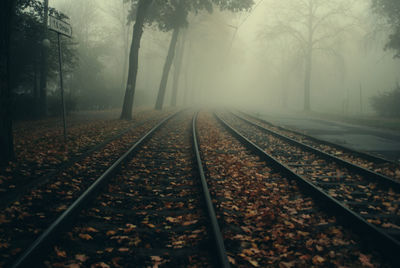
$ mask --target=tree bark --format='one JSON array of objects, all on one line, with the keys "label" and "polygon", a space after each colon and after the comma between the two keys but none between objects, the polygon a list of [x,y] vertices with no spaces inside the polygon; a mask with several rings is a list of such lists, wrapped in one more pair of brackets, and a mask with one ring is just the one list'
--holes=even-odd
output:
[{"label": "tree bark", "polygon": [[312,64],[313,48],[313,24],[314,16],[313,11],[314,9],[313,4],[310,0],[309,4],[308,25],[308,41],[305,54],[305,80],[304,101],[304,111],[310,111],[311,109],[310,97],[311,85]]},{"label": "tree bark", "polygon": [[[47,114],[47,87],[48,65],[48,60],[49,48],[46,46],[42,44],[41,57],[40,83],[40,87],[39,92],[40,92],[39,113],[39,117],[42,118],[46,116]],[[48,35],[47,22],[48,24],[48,0],[44,0],[43,21],[43,36],[42,41],[46,39],[47,39]]]},{"label": "tree bark", "polygon": [[135,24],[133,28],[133,33],[131,46],[130,50],[129,65],[128,76],[125,95],[124,99],[123,106],[120,118],[122,119],[131,120],[132,118],[132,111],[134,100],[134,96],[136,84],[138,70],[139,56],[140,43],[143,32],[143,28],[146,15],[148,9],[153,1],[154,0],[140,0],[138,5]]},{"label": "tree bark", "polygon": [[14,159],[14,149],[12,128],[11,103],[10,69],[10,44],[12,28],[12,20],[15,12],[16,0],[2,0],[0,6],[0,165],[4,165]]},{"label": "tree bark", "polygon": [[179,79],[180,77],[182,64],[185,47],[185,40],[183,35],[177,49],[178,53],[174,63],[175,67],[174,70],[173,83],[172,90],[171,105],[172,107],[176,107],[177,103],[178,92],[179,84]]},{"label": "tree bark", "polygon": [[176,27],[173,32],[167,57],[164,66],[159,90],[155,107],[156,110],[162,110],[163,106],[166,89],[169,74],[173,60],[175,55],[175,51],[178,37],[180,28]]},{"label": "tree bark", "polygon": [[311,109],[310,97],[311,83],[312,63],[312,49],[309,49],[306,56],[305,63],[305,79],[304,106],[304,111],[310,111]]}]

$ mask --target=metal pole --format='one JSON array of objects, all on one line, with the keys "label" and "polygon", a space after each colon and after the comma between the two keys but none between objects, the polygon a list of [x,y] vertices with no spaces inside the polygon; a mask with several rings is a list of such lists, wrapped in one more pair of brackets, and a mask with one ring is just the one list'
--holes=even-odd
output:
[{"label": "metal pole", "polygon": [[48,22],[49,4],[49,0],[44,0],[43,5],[43,35],[41,57],[41,63],[39,93],[39,101],[35,104],[37,105],[35,113],[37,117],[42,118],[47,115],[47,85],[48,67],[49,47],[44,43],[48,38]]},{"label": "metal pole", "polygon": [[67,144],[67,140],[66,121],[66,112],[64,94],[63,82],[62,67],[62,54],[60,38],[60,34],[58,32],[57,36],[58,36],[59,64],[60,83],[61,94],[62,108],[63,126],[64,143],[65,147]]}]

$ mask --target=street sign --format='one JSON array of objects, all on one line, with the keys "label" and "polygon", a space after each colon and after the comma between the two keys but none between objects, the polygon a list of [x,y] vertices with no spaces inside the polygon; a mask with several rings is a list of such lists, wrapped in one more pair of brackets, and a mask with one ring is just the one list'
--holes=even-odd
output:
[{"label": "street sign", "polygon": [[55,18],[51,16],[49,16],[49,29],[54,31],[65,36],[70,37],[72,36],[72,27],[67,23]]},{"label": "street sign", "polygon": [[62,106],[63,128],[64,141],[65,149],[67,148],[67,135],[66,114],[66,109],[64,95],[63,79],[62,64],[62,57],[61,42],[60,35],[63,35],[70,38],[72,37],[72,27],[67,23],[55,18],[51,16],[49,16],[48,23],[48,28],[53,31],[57,32],[58,42],[59,66],[60,84],[61,98]]}]

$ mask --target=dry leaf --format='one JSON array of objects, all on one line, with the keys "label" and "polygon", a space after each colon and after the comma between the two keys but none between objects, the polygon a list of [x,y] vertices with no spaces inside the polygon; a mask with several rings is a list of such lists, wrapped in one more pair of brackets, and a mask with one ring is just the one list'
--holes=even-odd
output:
[{"label": "dry leaf", "polygon": [[257,261],[250,259],[246,260],[255,267],[259,267],[259,265]]},{"label": "dry leaf", "polygon": [[76,254],[75,257],[75,259],[81,261],[81,262],[85,262],[88,258],[86,255],[82,254]]},{"label": "dry leaf", "polygon": [[79,236],[80,238],[86,240],[90,240],[94,238],[90,235],[88,234],[87,234],[80,233]]},{"label": "dry leaf", "polygon": [[363,266],[370,268],[375,267],[373,266],[375,265],[371,264],[370,259],[370,257],[361,253],[360,254],[359,259]]},{"label": "dry leaf", "polygon": [[317,255],[313,257],[312,260],[313,264],[318,265],[316,264],[321,264],[326,261],[325,260],[323,257],[322,257],[318,255]]},{"label": "dry leaf", "polygon": [[54,249],[56,253],[57,256],[59,257],[66,258],[67,254],[66,255],[66,251],[62,250],[57,247],[54,247]]}]

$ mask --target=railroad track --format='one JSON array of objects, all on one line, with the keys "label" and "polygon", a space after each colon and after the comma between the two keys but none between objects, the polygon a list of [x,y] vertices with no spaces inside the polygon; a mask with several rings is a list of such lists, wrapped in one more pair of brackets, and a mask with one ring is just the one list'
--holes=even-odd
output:
[{"label": "railroad track", "polygon": [[5,209],[18,200],[24,195],[36,188],[41,186],[66,172],[75,165],[105,148],[106,146],[146,124],[151,124],[162,118],[162,116],[153,116],[152,118],[148,118],[140,121],[114,135],[110,136],[103,141],[92,147],[86,149],[79,153],[74,157],[72,157],[67,161],[58,165],[41,169],[41,175],[37,176],[33,175],[28,176],[28,178],[24,177],[23,178],[19,177],[13,179],[13,183],[14,187],[7,190],[8,191],[0,194],[0,209]]},{"label": "railroad track", "polygon": [[253,122],[271,131],[287,137],[324,152],[331,155],[360,166],[393,179],[400,180],[400,167],[399,163],[385,159],[375,155],[355,150],[308,135],[295,130],[275,125],[265,120],[256,117],[247,113],[242,112],[238,113],[235,113],[236,116]]},{"label": "railroad track", "polygon": [[261,126],[244,119],[224,113],[219,119],[228,129],[250,148],[265,160],[272,162],[274,166],[289,177],[296,180],[324,205],[328,207],[342,222],[370,240],[370,245],[375,245],[395,263],[399,263],[397,255],[400,250],[400,227],[399,207],[400,203],[399,182],[381,175],[351,164],[293,140],[267,130]]},{"label": "railroad track", "polygon": [[206,183],[198,149],[195,128],[195,116],[192,122],[186,113],[181,113],[167,118],[155,126],[138,141],[121,157],[115,162],[56,220],[24,251],[14,263],[13,267],[32,266],[33,263],[50,266],[55,265],[76,265],[84,263],[85,266],[106,267],[105,261],[114,266],[123,266],[132,265],[142,267],[149,265],[159,265],[166,264],[171,267],[194,265],[201,267],[215,266],[222,267],[229,267],[228,261]]},{"label": "railroad track", "polygon": [[26,187],[21,192],[15,191],[9,194],[9,200],[2,199],[2,206],[4,206],[0,213],[0,266],[4,265],[4,261],[12,259],[17,255],[44,230],[46,229],[57,216],[62,214],[72,202],[91,185],[95,180],[99,176],[116,160],[138,140],[163,118],[160,116],[136,126],[134,130],[129,131],[118,138],[108,143],[104,147],[73,163],[67,168],[61,170],[54,175],[45,177],[40,181],[34,182],[37,184],[31,184],[32,188]]}]

